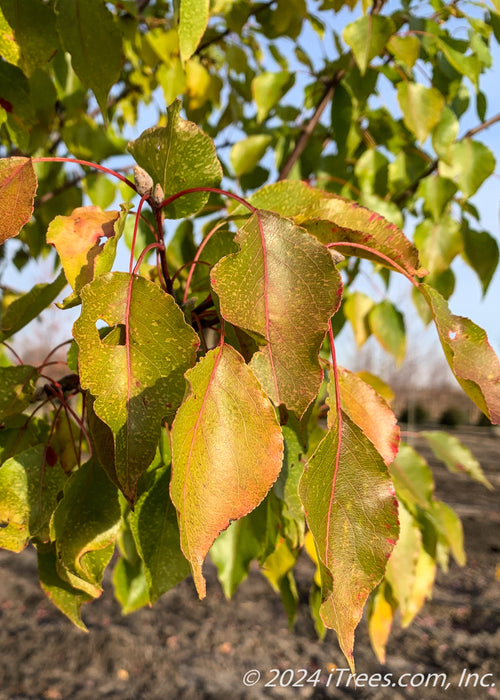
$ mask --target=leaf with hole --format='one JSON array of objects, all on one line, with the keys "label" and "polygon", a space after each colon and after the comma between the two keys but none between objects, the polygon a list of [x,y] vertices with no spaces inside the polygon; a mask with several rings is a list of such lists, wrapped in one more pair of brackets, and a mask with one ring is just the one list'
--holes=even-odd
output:
[{"label": "leaf with hole", "polygon": [[[79,364],[81,387],[89,390],[95,398],[94,409],[98,417],[113,431],[116,475],[121,488],[130,502],[135,501],[138,479],[153,459],[160,436],[162,420],[171,421],[184,396],[185,386],[184,372],[194,363],[199,340],[192,328],[188,327],[181,311],[171,296],[162,291],[158,286],[142,277],[116,272],[102,275],[81,290],[82,312],[74,327],[74,336],[80,348]],[[104,321],[111,330],[105,338],[101,338],[95,324],[100,320]]]}]

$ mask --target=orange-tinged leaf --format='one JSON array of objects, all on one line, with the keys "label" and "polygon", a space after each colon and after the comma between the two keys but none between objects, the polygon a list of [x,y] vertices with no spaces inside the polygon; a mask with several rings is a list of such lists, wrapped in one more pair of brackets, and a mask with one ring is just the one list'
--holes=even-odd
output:
[{"label": "orange-tinged leaf", "polygon": [[399,531],[397,502],[387,469],[380,455],[362,431],[343,412],[341,433],[337,424],[331,428],[309,461],[299,485],[299,493],[306,512],[307,521],[315,542],[321,566],[322,592],[321,618],[326,626],[335,629],[341,648],[354,672],[353,650],[355,629],[360,620],[367,597],[383,577],[388,559],[396,543]]},{"label": "orange-tinged leaf", "polygon": [[[372,443],[384,460],[385,464],[389,465],[397,455],[400,438],[400,430],[395,416],[387,402],[373,388],[358,376],[343,368],[339,368],[339,380],[342,408],[356,425],[361,428],[364,433]],[[328,416],[328,424],[331,428],[335,424],[334,411],[330,410]],[[334,392],[330,392],[330,403],[332,398]]]},{"label": "orange-tinged leaf", "polygon": [[446,358],[457,380],[468,395],[485,415],[494,423],[500,423],[500,363],[489,342],[485,331],[467,318],[452,314],[445,299],[434,288],[422,283],[420,288],[431,310]]},{"label": "orange-tinged leaf", "polygon": [[239,353],[230,346],[224,345],[209,352],[186,376],[191,386],[191,393],[179,410],[172,426],[172,465],[171,498],[178,512],[182,549],[191,566],[196,587],[200,598],[205,597],[205,580],[202,574],[203,561],[216,537],[230,522],[247,514],[261,502],[279,475],[282,463],[283,443],[281,431],[273,408],[254,375]]},{"label": "orange-tinged leaf", "polygon": [[341,253],[366,258],[388,267],[392,267],[390,263],[372,253],[348,244],[364,245],[383,254],[410,274],[421,277],[428,273],[420,265],[417,249],[399,228],[378,214],[342,197],[311,187],[302,181],[286,180],[265,187],[253,194],[250,200],[254,206],[272,210],[284,216],[289,216],[299,225],[305,228],[323,243],[344,242],[345,245],[336,249]]},{"label": "orange-tinged leaf", "polygon": [[30,158],[18,157],[0,159],[0,244],[12,237],[18,235],[23,226],[30,220],[33,210],[33,203],[37,187],[37,178]]},{"label": "orange-tinged leaf", "polygon": [[253,356],[250,365],[267,393],[276,405],[282,403],[299,415],[303,414],[318,392],[322,379],[318,356],[328,325],[328,321],[339,306],[342,289],[341,279],[328,251],[314,238],[288,220],[268,211],[258,210],[237,233],[235,240],[240,246],[240,251],[223,258],[213,269],[211,275],[212,287],[219,297],[222,316],[232,324],[258,335],[265,342]]},{"label": "orange-tinged leaf", "polygon": [[47,243],[54,245],[60,257],[68,283],[77,292],[87,283],[93,279],[96,259],[105,247],[100,238],[110,239],[115,235],[114,224],[119,218],[119,211],[103,211],[99,206],[88,206],[75,208],[70,216],[58,216],[50,223],[47,233]]}]

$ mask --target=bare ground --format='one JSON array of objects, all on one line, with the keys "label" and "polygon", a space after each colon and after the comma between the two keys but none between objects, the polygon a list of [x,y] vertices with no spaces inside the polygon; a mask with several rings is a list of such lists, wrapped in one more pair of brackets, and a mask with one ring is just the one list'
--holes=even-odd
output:
[{"label": "bare ground", "polygon": [[[297,575],[300,603],[296,628],[290,632],[279,598],[259,573],[254,569],[230,602],[225,600],[211,565],[207,566],[208,596],[200,603],[190,579],[165,595],[152,609],[145,609],[123,618],[107,575],[103,597],[83,609],[89,635],[77,630],[45,597],[38,584],[35,552],[29,548],[19,555],[0,552],[0,700],[93,700],[103,698],[126,700],[227,700],[271,698],[430,698],[500,698],[500,508],[496,494],[460,475],[451,475],[434,461],[438,496],[458,509],[464,524],[468,562],[463,570],[452,564],[447,575],[440,573],[433,597],[408,630],[394,629],[388,649],[387,663],[381,667],[371,651],[364,621],[358,627],[355,653],[358,673],[371,675],[357,691],[339,670],[347,666],[330,631],[323,643],[318,641],[308,610],[308,592],[313,569],[306,556],[300,559]],[[486,429],[461,431],[460,437],[470,446],[494,485],[500,487],[500,439]],[[278,673],[293,668],[296,687],[280,687]],[[250,668],[261,672],[261,680],[252,687],[244,687],[243,676]],[[467,687],[458,685],[463,671],[471,675]],[[283,686],[289,684],[291,672],[280,676]],[[316,672],[317,685],[305,680]],[[265,686],[277,675],[274,686]],[[398,679],[408,687],[397,687]],[[438,678],[427,674],[447,674]],[[393,674],[384,682],[384,674]]]}]

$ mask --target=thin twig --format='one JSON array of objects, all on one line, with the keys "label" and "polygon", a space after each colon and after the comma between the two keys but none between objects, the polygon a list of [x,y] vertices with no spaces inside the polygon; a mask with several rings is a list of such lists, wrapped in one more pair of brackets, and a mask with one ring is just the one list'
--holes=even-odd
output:
[{"label": "thin twig", "polygon": [[[326,84],[321,98],[314,111],[313,115],[309,121],[302,129],[301,134],[294,148],[282,167],[278,177],[278,181],[286,179],[289,175],[293,167],[304,151],[326,107],[333,98],[336,89],[346,74],[354,67],[355,62],[351,51],[348,68],[337,70],[330,80]],[[371,10],[371,14],[375,15],[380,13],[384,5],[386,0],[375,0]]]}]

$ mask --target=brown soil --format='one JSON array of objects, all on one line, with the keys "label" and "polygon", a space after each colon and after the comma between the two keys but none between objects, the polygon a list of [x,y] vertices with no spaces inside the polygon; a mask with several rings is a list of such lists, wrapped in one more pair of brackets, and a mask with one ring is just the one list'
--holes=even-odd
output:
[{"label": "brown soil", "polygon": [[[322,644],[317,639],[308,609],[308,593],[313,567],[306,557],[301,557],[297,573],[300,604],[295,630],[289,631],[279,597],[273,593],[259,572],[254,569],[230,602],[225,601],[213,567],[207,564],[208,596],[200,603],[189,579],[163,597],[155,606],[123,618],[107,576],[103,597],[83,609],[89,635],[77,630],[45,597],[37,581],[36,557],[30,548],[19,555],[0,552],[0,700],[93,700],[103,698],[126,700],[226,700],[272,698],[430,698],[500,698],[500,585],[497,578],[500,562],[500,508],[496,494],[460,475],[451,475],[437,464],[435,472],[438,496],[458,508],[464,524],[468,562],[464,570],[452,564],[448,574],[440,573],[433,597],[408,630],[394,629],[388,649],[387,663],[381,667],[370,648],[364,620],[358,628],[355,652],[358,674],[393,674],[388,682],[374,675],[357,690],[333,669],[347,666],[330,631]],[[487,430],[461,431],[460,437],[470,446],[493,483],[500,488],[500,439]],[[297,687],[279,687],[279,675],[273,687],[264,685],[279,673],[292,668]],[[252,668],[261,672],[261,680],[249,689],[243,685],[243,674]],[[448,690],[434,686],[430,673],[445,673]],[[414,687],[381,686],[385,683],[410,682],[405,674],[414,674]],[[457,687],[464,670],[474,674],[467,687]],[[317,685],[302,681],[319,669]],[[291,674],[281,675],[282,685],[288,685]],[[486,687],[478,686],[480,678]]]}]

